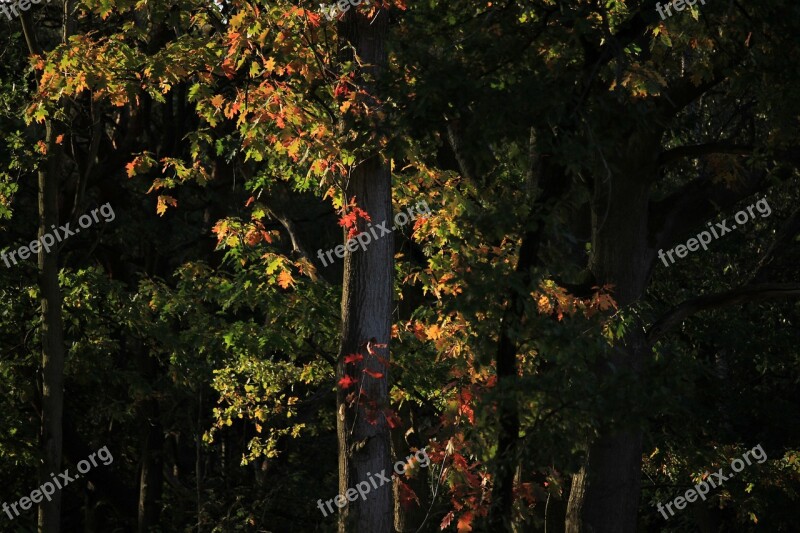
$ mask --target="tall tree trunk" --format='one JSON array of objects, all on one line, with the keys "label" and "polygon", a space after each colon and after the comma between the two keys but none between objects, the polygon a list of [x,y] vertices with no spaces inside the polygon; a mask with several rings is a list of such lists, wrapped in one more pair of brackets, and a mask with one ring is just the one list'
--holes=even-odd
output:
[{"label": "tall tree trunk", "polygon": [[[621,169],[618,174],[597,180],[592,203],[593,253],[589,267],[599,285],[613,284],[618,307],[622,308],[636,302],[644,292],[649,274],[651,257],[647,240],[650,179],[656,172],[655,156],[658,152],[658,135],[639,135],[628,149],[629,158],[615,167]],[[584,465],[573,478],[566,519],[566,532],[571,533],[628,533],[636,530],[640,491],[642,433],[637,419],[629,418],[624,425],[615,427],[601,423],[599,437],[589,445]],[[647,355],[644,333],[638,325],[631,325],[624,336],[599,362],[596,369],[597,380],[600,384],[613,373],[628,373],[632,376],[640,375],[643,360]]]},{"label": "tall tree trunk", "polygon": [[[143,432],[142,453],[139,488],[138,515],[138,533],[146,533],[159,524],[160,503],[163,484],[163,445],[164,439],[160,416],[160,408],[158,400],[153,391],[149,398],[145,399],[139,407],[140,426]],[[154,383],[159,371],[158,364],[148,354],[146,349],[143,347],[138,350],[139,365],[143,375]]]},{"label": "tall tree trunk", "polygon": [[[43,461],[40,467],[39,478],[42,484],[61,471],[63,436],[62,432],[64,351],[63,340],[63,327],[61,314],[62,300],[58,277],[58,248],[53,248],[48,252],[41,248],[38,255],[39,282],[41,306],[42,368],[43,381],[40,444]],[[49,120],[46,125],[45,145],[48,151],[45,168],[38,171],[39,197],[39,238],[52,231],[51,226],[58,225],[58,173],[54,126]],[[40,533],[58,533],[60,529],[61,491],[57,490],[50,501],[42,500],[38,510],[38,525]]]},{"label": "tall tree trunk", "polygon": [[[49,251],[40,246],[38,254],[38,282],[40,293],[41,313],[42,365],[42,390],[40,439],[39,443],[42,460],[39,470],[39,481],[43,484],[61,471],[63,436],[63,380],[64,358],[62,311],[62,299],[58,277],[58,264],[59,252],[57,247],[52,247]],[[58,205],[60,158],[61,152],[56,142],[57,134],[55,122],[49,119],[45,121],[45,159],[38,172],[38,184],[39,238],[51,233],[59,224]],[[60,532],[61,491],[57,490],[50,499],[44,499],[38,506],[38,529],[40,533],[56,533]],[[21,12],[20,20],[30,55],[43,55],[34,33],[29,12]],[[66,15],[64,29],[64,42],[69,36],[71,16]],[[65,3],[65,11],[69,4]]]},{"label": "tall tree trunk", "polygon": [[[358,497],[340,510],[339,529],[340,533],[388,533],[392,531],[393,521],[392,483],[380,481],[376,474],[391,476],[391,442],[386,418],[380,409],[388,404],[388,365],[393,295],[393,233],[373,240],[364,250],[345,251],[342,305],[342,334],[338,359],[337,378],[350,374],[358,383],[346,390],[339,387],[337,393],[337,431],[339,447],[339,492],[343,495],[358,483],[374,480],[365,499]],[[370,93],[375,90],[374,80],[379,76],[386,63],[384,44],[388,21],[385,10],[380,10],[374,20],[367,19],[355,9],[347,13],[339,28],[344,56],[353,61],[353,51],[364,66],[358,80]],[[346,192],[347,199],[355,198],[359,207],[367,211],[374,225],[387,221],[387,228],[392,226],[391,172],[379,155],[374,155],[352,170]],[[345,364],[344,356],[359,352],[365,359],[354,364]],[[377,349],[379,358],[369,355],[366,344],[370,341],[387,347]],[[364,373],[365,368],[383,376],[376,378]],[[359,219],[358,230],[364,232],[366,224]],[[370,76],[366,84],[364,75]]]},{"label": "tall tree trunk", "polygon": [[[354,388],[346,389],[339,388],[337,395],[337,414],[339,446],[339,489],[341,494],[382,472],[391,477],[390,437],[385,416],[374,408],[386,405],[388,398],[388,368],[378,359],[369,355],[364,344],[371,339],[388,346],[391,328],[393,261],[393,236],[387,235],[370,243],[365,251],[358,250],[345,256],[342,308],[343,326],[337,376],[349,375],[359,383]],[[341,510],[339,532],[378,533],[391,532],[393,523],[392,484],[376,481],[378,488],[371,488],[365,500],[359,498]],[[348,197],[357,197],[358,205],[369,213],[373,221],[391,223],[391,191],[390,172],[376,156],[362,165],[351,175]],[[365,357],[359,364],[344,364],[344,356],[358,352]],[[384,375],[379,379],[363,373],[364,368]],[[388,361],[388,349],[378,349],[378,354]],[[356,394],[348,401],[347,396],[352,393]]]}]

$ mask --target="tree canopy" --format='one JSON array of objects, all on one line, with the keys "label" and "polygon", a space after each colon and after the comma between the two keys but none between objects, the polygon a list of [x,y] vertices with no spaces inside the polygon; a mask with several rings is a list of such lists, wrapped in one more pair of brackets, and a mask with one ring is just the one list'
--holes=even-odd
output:
[{"label": "tree canopy", "polygon": [[[0,16],[0,296],[0,505],[0,531],[285,532],[565,531],[571,533],[794,531],[800,478],[800,279],[800,84],[800,5],[789,0],[689,2],[554,0],[508,2],[369,0],[327,6],[309,1],[15,0]],[[61,472],[76,478],[48,493]]]}]

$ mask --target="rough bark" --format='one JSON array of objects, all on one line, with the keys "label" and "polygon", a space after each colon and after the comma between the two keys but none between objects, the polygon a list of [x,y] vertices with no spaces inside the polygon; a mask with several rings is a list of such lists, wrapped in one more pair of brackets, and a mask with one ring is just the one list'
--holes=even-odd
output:
[{"label": "rough bark", "polygon": [[[339,493],[344,495],[359,482],[368,482],[378,473],[391,474],[391,442],[387,421],[380,409],[388,404],[388,365],[368,353],[367,342],[387,346],[376,351],[388,363],[393,289],[393,234],[374,239],[364,250],[345,251],[342,305],[342,332],[337,368],[337,380],[348,374],[358,383],[347,390],[337,389],[337,432],[339,447]],[[350,10],[339,25],[343,59],[352,60],[355,52],[362,67],[357,80],[370,92],[376,90],[373,81],[379,76],[386,62],[384,42],[388,21],[385,11],[381,10],[374,19],[367,19],[356,10]],[[351,173],[346,190],[347,199],[355,198],[358,206],[369,214],[373,225],[388,221],[387,228],[392,226],[390,170],[378,154],[358,165]],[[392,483],[381,484],[376,479],[377,488],[372,487],[366,499],[359,498],[339,510],[339,533],[389,533],[393,527]],[[360,352],[364,358],[361,362],[347,365],[344,356]],[[364,373],[364,368],[384,375],[376,379]],[[360,219],[358,231],[366,230],[366,224]]]},{"label": "rough bark", "polygon": [[[370,480],[370,474],[384,472],[390,476],[391,464],[390,456],[391,444],[386,419],[379,408],[388,402],[388,368],[376,357],[370,356],[365,344],[373,338],[377,344],[389,344],[391,328],[393,253],[393,235],[387,235],[371,242],[365,251],[348,252],[345,257],[342,308],[343,326],[337,373],[339,378],[349,374],[358,384],[346,390],[340,387],[337,394],[337,430],[339,441],[339,493],[343,494],[358,483]],[[376,157],[364,163],[352,173],[347,197],[356,197],[359,206],[367,211],[374,222],[391,221],[391,182],[389,169]],[[370,491],[365,500],[359,498],[340,511],[339,532],[381,533],[392,531],[393,518],[392,483],[386,483]],[[344,364],[344,356],[358,352],[365,357],[360,364]],[[383,378],[373,378],[362,371],[366,369],[383,374]],[[388,361],[388,348],[377,350],[380,356]],[[354,392],[355,396],[348,403],[347,395]]]}]

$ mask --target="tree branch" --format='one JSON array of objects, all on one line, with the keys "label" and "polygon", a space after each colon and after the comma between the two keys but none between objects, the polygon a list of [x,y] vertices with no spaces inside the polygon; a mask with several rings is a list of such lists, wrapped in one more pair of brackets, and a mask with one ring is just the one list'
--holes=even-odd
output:
[{"label": "tree branch", "polygon": [[701,296],[684,302],[675,307],[653,324],[647,333],[647,342],[651,345],[656,342],[674,327],[681,323],[688,317],[701,311],[726,307],[744,303],[790,297],[800,297],[800,284],[760,284],[741,287],[727,292]]},{"label": "tree branch", "polygon": [[739,145],[726,142],[712,142],[696,145],[681,146],[666,151],[659,155],[658,162],[659,165],[664,165],[679,159],[686,158],[697,158],[704,155],[713,154],[724,154],[747,155],[752,153],[754,147],[747,145]]}]

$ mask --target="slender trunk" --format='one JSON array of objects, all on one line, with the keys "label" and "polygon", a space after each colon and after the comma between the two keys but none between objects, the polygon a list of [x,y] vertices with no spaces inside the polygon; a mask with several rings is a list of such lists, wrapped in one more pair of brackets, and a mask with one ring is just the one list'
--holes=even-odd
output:
[{"label": "slender trunk", "polygon": [[[365,498],[358,497],[339,511],[339,532],[344,533],[390,533],[393,526],[392,483],[381,482],[374,475],[381,473],[391,477],[391,442],[387,423],[382,409],[388,406],[388,367],[393,295],[393,234],[373,239],[364,250],[345,251],[342,305],[342,331],[336,379],[349,375],[357,381],[356,386],[337,390],[337,431],[339,446],[339,492],[344,495],[358,483],[375,480]],[[364,66],[362,74],[370,77],[358,79],[370,93],[375,90],[374,79],[379,76],[387,61],[384,43],[388,20],[384,9],[372,21],[352,9],[338,26],[343,42],[343,59],[353,60],[353,50]],[[347,199],[355,198],[359,207],[367,211],[374,225],[387,221],[387,227],[392,227],[391,172],[379,154],[359,164],[351,173],[346,191]],[[356,353],[363,354],[363,361],[346,364],[343,357]],[[369,341],[386,347],[376,349],[378,357],[369,354],[366,345]],[[366,230],[364,222],[359,220],[358,231]],[[365,373],[366,369],[382,377],[373,377]]]},{"label": "slender trunk", "polygon": [[151,398],[146,400],[140,410],[141,427],[144,433],[142,447],[142,458],[140,474],[138,512],[138,533],[147,533],[159,523],[160,502],[163,483],[163,432],[160,421],[158,400]]},{"label": "slender trunk", "polygon": [[[63,437],[62,430],[63,402],[63,377],[64,361],[63,328],[61,313],[62,301],[58,277],[58,249],[53,247],[49,252],[41,248],[38,255],[39,284],[41,303],[42,373],[43,380],[40,446],[43,460],[38,474],[42,484],[61,471]],[[39,195],[39,238],[51,232],[53,226],[58,225],[58,187],[57,160],[54,125],[48,121],[46,125],[45,144],[48,150],[45,168],[38,171]],[[60,529],[61,491],[56,491],[51,501],[43,500],[38,508],[38,528],[41,533],[58,533]]]},{"label": "slender trunk", "polygon": [[[401,533],[417,531],[425,520],[432,496],[428,480],[427,472],[423,472],[408,480],[401,475],[396,478],[394,484],[394,523],[395,531]],[[422,449],[426,446],[421,440],[418,431],[418,418],[412,402],[404,402],[398,414],[405,423],[396,427],[391,431],[392,443],[392,449],[395,461],[404,460],[411,452],[411,448]],[[417,499],[405,503],[403,496],[405,492],[402,483],[413,492]]]},{"label": "slender trunk", "polygon": [[[40,440],[39,444],[42,461],[39,470],[40,484],[48,481],[61,471],[63,436],[62,420],[63,414],[63,379],[64,357],[62,310],[62,300],[58,277],[58,247],[53,247],[49,251],[41,247],[38,254],[38,281],[41,305],[42,371],[42,391]],[[39,238],[52,232],[59,222],[58,207],[60,149],[55,142],[57,136],[56,125],[52,120],[46,120],[44,144],[46,148],[45,160],[38,173]],[[40,533],[58,533],[60,529],[61,491],[56,491],[51,500],[43,500],[38,507],[38,529]],[[23,32],[30,54],[39,55],[43,54],[33,30],[30,13],[24,11],[20,17]],[[69,2],[65,6],[64,41],[69,37],[72,17],[66,12]]]}]

